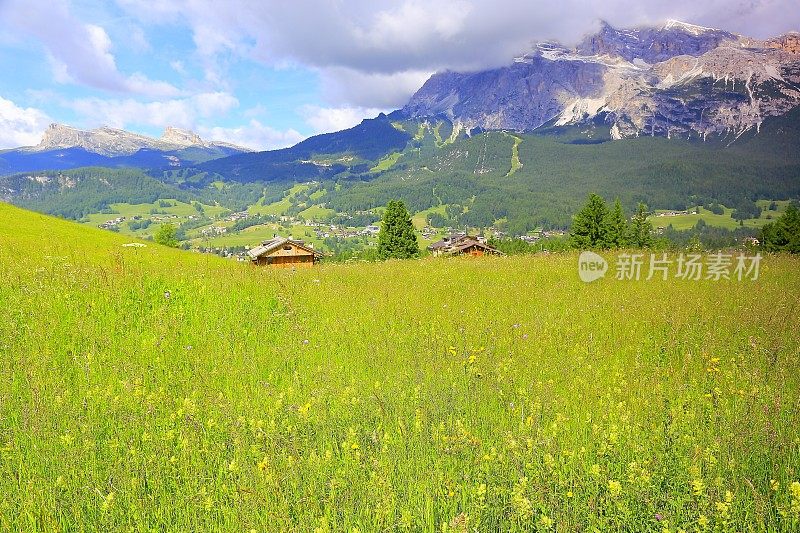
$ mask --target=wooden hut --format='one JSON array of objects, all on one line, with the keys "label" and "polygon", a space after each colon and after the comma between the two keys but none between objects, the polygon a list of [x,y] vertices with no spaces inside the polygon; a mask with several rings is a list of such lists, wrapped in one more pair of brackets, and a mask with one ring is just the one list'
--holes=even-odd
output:
[{"label": "wooden hut", "polygon": [[304,242],[276,236],[272,239],[264,242],[248,251],[247,255],[253,264],[261,266],[269,266],[277,268],[296,268],[311,267],[323,256]]},{"label": "wooden hut", "polygon": [[480,256],[487,255],[504,255],[503,253],[487,244],[484,240],[464,234],[456,234],[447,237],[430,245],[428,249],[436,256],[449,255],[447,256],[458,255]]}]

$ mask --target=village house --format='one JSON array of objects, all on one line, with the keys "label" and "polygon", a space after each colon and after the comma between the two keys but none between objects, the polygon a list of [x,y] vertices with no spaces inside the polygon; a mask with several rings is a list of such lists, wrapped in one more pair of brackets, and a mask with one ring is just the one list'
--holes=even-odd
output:
[{"label": "village house", "polygon": [[463,233],[459,233],[447,237],[430,245],[428,249],[434,256],[455,255],[484,256],[482,255],[506,255],[498,250],[488,245],[483,238],[470,236]]},{"label": "village house", "polygon": [[280,268],[311,267],[321,258],[322,254],[303,242],[282,237],[277,236],[247,251],[247,256],[253,264]]}]

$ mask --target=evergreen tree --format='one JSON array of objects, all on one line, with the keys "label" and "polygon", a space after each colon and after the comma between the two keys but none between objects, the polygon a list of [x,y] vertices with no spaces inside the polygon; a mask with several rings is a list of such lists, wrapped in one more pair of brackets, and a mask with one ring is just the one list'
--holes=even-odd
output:
[{"label": "evergreen tree", "polygon": [[607,238],[608,234],[608,209],[605,202],[602,197],[594,193],[589,195],[588,201],[578,214],[574,215],[570,235],[570,242],[573,247],[581,249],[590,248],[608,248]]},{"label": "evergreen tree", "polygon": [[177,247],[178,245],[178,241],[176,237],[176,228],[171,224],[167,223],[160,226],[154,237],[155,242],[164,246]]},{"label": "evergreen tree", "polygon": [[637,211],[632,220],[628,241],[629,246],[640,248],[648,248],[654,245],[653,229],[652,225],[648,220],[649,213],[647,211],[647,207],[644,203],[639,203]]},{"label": "evergreen tree", "polygon": [[761,232],[761,240],[763,248],[770,252],[781,252],[800,253],[800,211],[795,205],[790,204],[782,216],[775,221],[764,226]]},{"label": "evergreen tree", "polygon": [[387,204],[378,238],[378,256],[382,259],[396,258],[403,259],[417,257],[420,252],[410,215],[403,201],[391,200]]},{"label": "evergreen tree", "polygon": [[615,202],[614,208],[609,214],[607,218],[607,234],[606,239],[607,245],[613,248],[623,248],[629,245],[629,238],[630,234],[629,225],[624,213],[619,198]]}]

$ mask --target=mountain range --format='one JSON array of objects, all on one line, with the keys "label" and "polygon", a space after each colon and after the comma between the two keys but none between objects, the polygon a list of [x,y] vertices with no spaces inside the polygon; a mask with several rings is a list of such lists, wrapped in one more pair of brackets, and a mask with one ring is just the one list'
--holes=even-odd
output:
[{"label": "mountain range", "polygon": [[67,169],[87,166],[163,168],[173,168],[251,151],[246,148],[227,143],[206,141],[194,132],[173,127],[167,127],[162,136],[158,139],[114,128],[104,127],[89,131],[80,130],[64,124],[51,124],[44,132],[41,142],[37,146],[0,151],[0,174],[52,169]]},{"label": "mountain range", "polygon": [[[572,48],[553,42],[539,43],[502,67],[479,72],[441,72],[432,76],[402,109],[367,120],[348,130],[311,137],[290,148],[255,153],[226,143],[207,143],[191,132],[169,128],[159,140],[108,128],[85,132],[62,126],[50,126],[39,146],[0,152],[0,176],[1,197],[63,214],[80,213],[119,200],[122,178],[101,180],[96,171],[46,179],[32,171],[59,171],[83,166],[136,167],[146,170],[149,196],[168,194],[217,202],[237,209],[299,182],[320,182],[313,198],[304,198],[304,206],[316,205],[328,212],[362,212],[382,205],[391,198],[403,198],[414,211],[434,211],[450,224],[484,226],[500,223],[520,233],[539,225],[564,227],[589,191],[620,198],[629,210],[641,201],[656,209],[675,209],[715,201],[731,207],[764,199],[800,198],[800,33],[761,40],[672,20],[657,27],[618,29],[606,24]],[[90,207],[75,209],[57,205],[66,186],[70,198],[78,198],[83,175],[94,199]]]},{"label": "mountain range", "polygon": [[573,49],[551,42],[537,44],[531,51],[518,57],[509,66],[475,73],[442,72],[431,77],[402,110],[410,117],[446,116],[460,129],[533,131],[544,126],[595,124],[604,126],[614,139],[651,135],[706,138],[710,135],[734,138],[750,130],[758,130],[767,118],[781,115],[800,104],[800,34],[794,33],[767,40],[752,39],[724,31],[670,20],[662,26],[653,28],[617,29],[604,22],[598,34],[587,37]]}]

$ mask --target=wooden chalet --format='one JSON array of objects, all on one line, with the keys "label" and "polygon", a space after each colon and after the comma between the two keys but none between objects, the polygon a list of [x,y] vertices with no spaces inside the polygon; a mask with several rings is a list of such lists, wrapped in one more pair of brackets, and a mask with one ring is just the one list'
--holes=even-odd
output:
[{"label": "wooden chalet", "polygon": [[265,242],[247,251],[247,255],[253,264],[261,266],[271,266],[277,268],[295,268],[312,267],[322,257],[321,253],[316,251],[304,242],[276,236],[272,239]]},{"label": "wooden chalet", "polygon": [[449,236],[430,245],[428,248],[434,256],[455,255],[481,256],[486,255],[506,255],[498,250],[486,244],[485,240],[462,233]]}]

